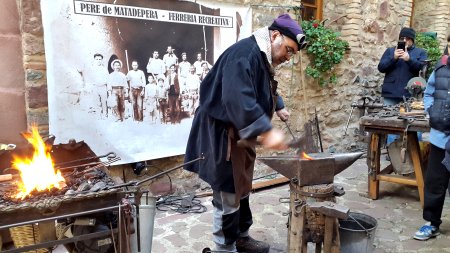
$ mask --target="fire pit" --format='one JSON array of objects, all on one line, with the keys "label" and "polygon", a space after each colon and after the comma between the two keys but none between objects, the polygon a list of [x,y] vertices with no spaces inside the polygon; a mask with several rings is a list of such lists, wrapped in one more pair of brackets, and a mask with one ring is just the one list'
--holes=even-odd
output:
[{"label": "fire pit", "polygon": [[[126,196],[126,192],[120,187],[115,187],[123,182],[111,177],[107,168],[108,165],[121,159],[112,153],[101,156],[96,155],[85,142],[70,141],[66,144],[51,145],[54,139],[51,138],[45,142],[38,138],[37,130],[33,129],[33,133],[24,136],[33,144],[33,148],[26,148],[4,152],[0,156],[0,173],[10,175],[11,180],[0,182],[0,230],[7,229],[14,229],[27,226],[35,226],[27,224],[41,223],[99,212],[120,209],[122,199]],[[43,248],[58,244],[53,242],[53,244],[43,245]],[[112,231],[107,231],[106,236],[110,235]],[[41,168],[37,174],[32,172]],[[29,250],[34,246],[29,246],[25,248]],[[94,236],[86,238],[99,238]],[[45,185],[41,185],[44,181]]]},{"label": "fire pit", "polygon": [[299,252],[307,252],[307,243],[310,242],[316,243],[316,252],[321,252],[322,244],[323,243],[325,253],[332,252],[339,252],[338,218],[347,218],[349,209],[335,204],[335,195],[343,195],[343,188],[340,193],[336,193],[336,188],[333,184],[334,176],[346,169],[358,159],[364,153],[359,152],[357,153],[350,153],[334,154],[320,153],[296,155],[285,155],[266,157],[258,157],[259,160],[284,176],[290,179],[290,208],[288,224],[289,235],[288,240],[288,250],[290,253]]}]

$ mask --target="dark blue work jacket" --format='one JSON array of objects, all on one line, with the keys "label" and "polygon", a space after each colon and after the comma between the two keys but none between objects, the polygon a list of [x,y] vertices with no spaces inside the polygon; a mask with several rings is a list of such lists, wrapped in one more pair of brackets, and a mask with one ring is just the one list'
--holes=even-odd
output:
[{"label": "dark blue work jacket", "polygon": [[405,88],[410,79],[419,75],[419,72],[423,67],[427,58],[427,54],[424,50],[413,45],[411,48],[408,48],[408,53],[410,57],[410,60],[406,62],[401,59],[394,60],[394,55],[395,47],[388,48],[384,53],[378,65],[378,69],[381,73],[385,73],[385,76],[382,87],[382,97],[393,98],[411,97],[410,93]]},{"label": "dark blue work jacket", "polygon": [[238,196],[242,196],[250,191],[253,176],[254,162],[256,155],[254,147],[241,147],[235,144],[240,139],[251,139],[272,128],[271,120],[274,110],[278,110],[284,107],[282,99],[274,95],[275,90],[272,73],[265,54],[261,52],[254,37],[252,36],[236,43],[227,49],[219,58],[201,84],[200,89],[200,102],[195,114],[185,154],[185,162],[193,160],[203,154],[206,159],[184,167],[188,170],[198,173],[200,178],[210,184],[213,190],[234,193]]}]

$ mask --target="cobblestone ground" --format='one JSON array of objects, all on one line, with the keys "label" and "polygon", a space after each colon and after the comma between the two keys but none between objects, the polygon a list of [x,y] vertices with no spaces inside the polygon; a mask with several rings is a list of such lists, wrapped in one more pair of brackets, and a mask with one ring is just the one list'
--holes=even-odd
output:
[{"label": "cobblestone ground", "polygon": [[[447,197],[442,217],[441,234],[437,238],[422,242],[412,239],[414,232],[424,223],[417,189],[409,186],[384,182],[380,182],[380,196],[378,200],[372,200],[365,197],[367,193],[367,167],[365,159],[360,159],[350,167],[335,178],[335,183],[344,187],[346,194],[336,199],[339,204],[349,207],[352,212],[362,212],[375,218],[378,222],[374,239],[375,253],[394,252],[450,252],[450,213],[449,209],[450,202]],[[211,232],[212,210],[211,197],[205,197],[200,199],[207,208],[206,212],[199,214],[181,214],[168,211],[157,211],[155,222],[152,252],[157,253],[179,252],[184,253],[199,253],[206,247],[213,247]],[[251,229],[251,235],[258,240],[263,240],[271,244],[271,253],[280,252],[287,252],[287,230],[286,225],[287,221],[288,203],[282,203],[281,199],[289,197],[288,184],[276,187],[258,191],[252,194],[250,199],[254,218],[254,224]],[[313,252],[311,244],[309,252]]]}]

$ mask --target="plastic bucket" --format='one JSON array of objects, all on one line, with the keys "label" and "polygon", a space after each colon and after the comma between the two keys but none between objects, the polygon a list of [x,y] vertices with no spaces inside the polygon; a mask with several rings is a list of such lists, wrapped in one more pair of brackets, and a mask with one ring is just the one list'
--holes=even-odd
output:
[{"label": "plastic bucket", "polygon": [[377,227],[377,223],[376,219],[368,215],[359,213],[350,212],[348,219],[339,221],[339,232],[341,248],[341,253],[372,253],[374,250],[374,245],[373,245],[376,227]]}]

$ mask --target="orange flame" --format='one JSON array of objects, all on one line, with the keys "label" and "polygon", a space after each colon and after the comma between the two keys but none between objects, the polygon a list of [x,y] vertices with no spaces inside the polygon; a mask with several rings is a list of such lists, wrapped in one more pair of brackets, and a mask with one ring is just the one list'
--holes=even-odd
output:
[{"label": "orange flame", "polygon": [[301,158],[309,160],[313,160],[313,158],[304,152],[302,152]]},{"label": "orange flame", "polygon": [[18,184],[18,192],[14,197],[18,199],[23,199],[29,195],[34,190],[41,191],[50,190],[54,188],[62,189],[65,185],[65,180],[62,176],[60,170],[55,171],[49,151],[45,143],[40,136],[36,126],[32,126],[32,133],[23,133],[24,138],[26,138],[29,143],[33,145],[34,149],[33,159],[14,157],[12,166],[20,172],[21,181]]}]

